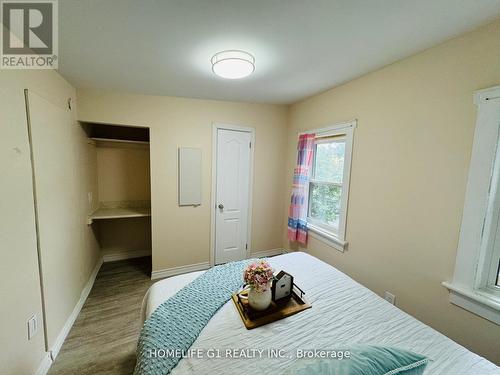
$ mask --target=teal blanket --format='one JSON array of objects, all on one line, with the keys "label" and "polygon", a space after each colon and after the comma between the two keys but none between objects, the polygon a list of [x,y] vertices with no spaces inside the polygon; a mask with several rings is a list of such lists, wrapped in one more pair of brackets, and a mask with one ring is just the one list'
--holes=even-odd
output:
[{"label": "teal blanket", "polygon": [[137,350],[137,363],[135,368],[134,375],[168,375],[181,359],[180,355],[171,355],[172,351],[187,351],[215,313],[230,299],[232,294],[243,284],[243,269],[255,259],[241,261],[233,262],[213,267],[190,283],[158,307],[145,322],[140,334]]}]

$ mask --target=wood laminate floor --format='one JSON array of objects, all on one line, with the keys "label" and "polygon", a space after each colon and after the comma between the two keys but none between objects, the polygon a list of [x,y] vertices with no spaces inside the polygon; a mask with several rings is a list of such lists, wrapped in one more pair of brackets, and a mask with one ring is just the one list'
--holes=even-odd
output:
[{"label": "wood laminate floor", "polygon": [[114,262],[104,263],[99,272],[89,296],[82,309],[48,375],[132,375],[135,364],[135,352],[138,335],[141,327],[140,316],[141,302],[147,290],[154,282],[150,280],[151,266],[151,257],[146,257]]}]

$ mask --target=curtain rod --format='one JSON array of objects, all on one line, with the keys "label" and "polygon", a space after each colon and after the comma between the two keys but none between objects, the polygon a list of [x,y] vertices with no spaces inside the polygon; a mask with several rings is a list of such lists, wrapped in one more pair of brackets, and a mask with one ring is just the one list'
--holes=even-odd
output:
[{"label": "curtain rod", "polygon": [[357,119],[352,119],[354,120],[339,123],[321,128],[317,129],[313,129],[299,132],[298,135],[301,135],[313,133],[317,134],[326,133],[330,131],[341,130],[341,129],[352,128],[356,128],[357,124]]}]

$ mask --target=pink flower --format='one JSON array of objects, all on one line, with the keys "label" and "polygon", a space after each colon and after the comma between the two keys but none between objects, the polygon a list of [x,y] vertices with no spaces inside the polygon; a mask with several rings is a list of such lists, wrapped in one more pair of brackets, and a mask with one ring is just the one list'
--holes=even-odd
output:
[{"label": "pink flower", "polygon": [[264,260],[260,260],[247,266],[247,267],[244,271],[244,279],[247,284],[259,291],[264,291],[268,289],[271,281],[273,277],[273,270],[269,263]]}]

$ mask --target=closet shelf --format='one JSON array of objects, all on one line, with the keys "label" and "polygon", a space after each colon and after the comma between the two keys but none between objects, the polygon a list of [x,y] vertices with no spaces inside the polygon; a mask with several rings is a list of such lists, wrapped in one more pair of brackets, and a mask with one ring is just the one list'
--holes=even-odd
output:
[{"label": "closet shelf", "polygon": [[133,140],[117,139],[103,138],[95,137],[91,137],[91,139],[97,142],[107,142],[122,143],[141,144],[145,144],[143,145],[149,144],[149,141],[141,141]]},{"label": "closet shelf", "polygon": [[102,208],[97,209],[94,213],[89,216],[88,224],[92,224],[93,220],[116,219],[123,218],[146,217],[151,216],[151,207],[137,207],[115,208],[106,208],[102,207]]}]

